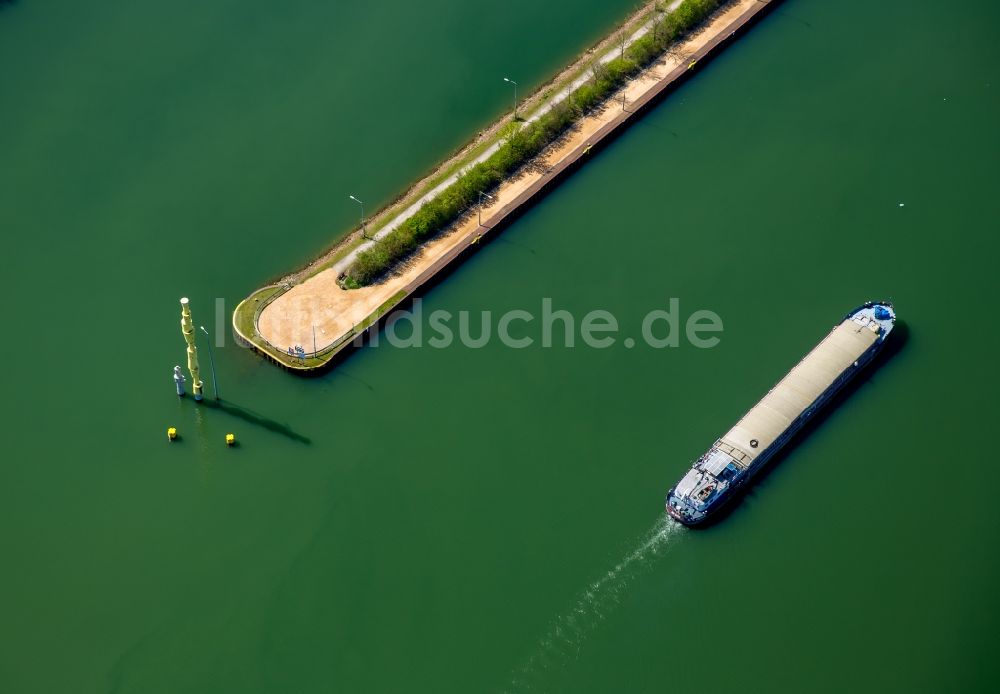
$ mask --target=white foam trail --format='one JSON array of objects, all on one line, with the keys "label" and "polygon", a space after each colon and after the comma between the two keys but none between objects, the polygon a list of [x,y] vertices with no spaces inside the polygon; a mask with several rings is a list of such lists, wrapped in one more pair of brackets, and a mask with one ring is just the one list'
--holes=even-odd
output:
[{"label": "white foam trail", "polygon": [[572,609],[556,618],[545,635],[540,639],[538,651],[520,668],[514,674],[506,692],[511,693],[533,690],[532,682],[540,672],[565,663],[578,655],[584,641],[621,601],[629,585],[645,567],[669,548],[672,541],[685,527],[665,515],[639,539],[636,547],[603,576],[595,581],[581,593]]}]

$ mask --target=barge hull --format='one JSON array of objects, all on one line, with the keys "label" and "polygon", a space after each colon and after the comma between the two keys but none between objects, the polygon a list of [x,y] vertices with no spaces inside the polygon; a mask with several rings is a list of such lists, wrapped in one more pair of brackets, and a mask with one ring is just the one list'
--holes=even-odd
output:
[{"label": "barge hull", "polygon": [[882,347],[895,322],[895,314],[888,302],[870,302],[849,313],[841,322],[695,463],[681,481],[668,492],[666,510],[671,516],[688,525],[701,525],[729,502],[740,488],[746,485],[787,442],[848,383],[870,363]]}]

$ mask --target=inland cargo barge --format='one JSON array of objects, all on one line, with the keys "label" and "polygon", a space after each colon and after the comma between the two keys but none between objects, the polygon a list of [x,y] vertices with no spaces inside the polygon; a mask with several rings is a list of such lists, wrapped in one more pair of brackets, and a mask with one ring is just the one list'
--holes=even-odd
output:
[{"label": "inland cargo barge", "polygon": [[679,482],[667,493],[666,512],[682,523],[693,526],[706,522],[733,498],[802,427],[824,407],[836,394],[871,362],[883,346],[895,323],[896,315],[889,302],[869,302],[852,311],[807,355],[695,463]]}]

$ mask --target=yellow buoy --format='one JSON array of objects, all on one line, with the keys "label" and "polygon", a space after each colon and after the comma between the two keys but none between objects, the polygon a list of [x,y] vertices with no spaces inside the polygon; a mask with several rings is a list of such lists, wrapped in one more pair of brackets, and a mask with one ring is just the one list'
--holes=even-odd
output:
[{"label": "yellow buoy", "polygon": [[235,442],[235,438],[234,434],[230,433],[228,433],[225,438],[227,446],[232,446]]},{"label": "yellow buoy", "polygon": [[167,436],[169,441],[174,441],[177,437],[177,429],[174,427],[169,427],[167,430]]}]

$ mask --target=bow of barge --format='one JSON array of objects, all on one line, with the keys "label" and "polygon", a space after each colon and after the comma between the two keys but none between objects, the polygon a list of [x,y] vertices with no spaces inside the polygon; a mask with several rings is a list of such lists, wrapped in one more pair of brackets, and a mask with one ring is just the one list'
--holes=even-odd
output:
[{"label": "bow of barge", "polygon": [[841,322],[693,465],[684,476],[666,495],[666,512],[685,525],[700,525],[716,513],[785,445],[792,436],[875,357],[893,328],[896,318],[892,305],[887,302],[869,302],[847,314]]}]

